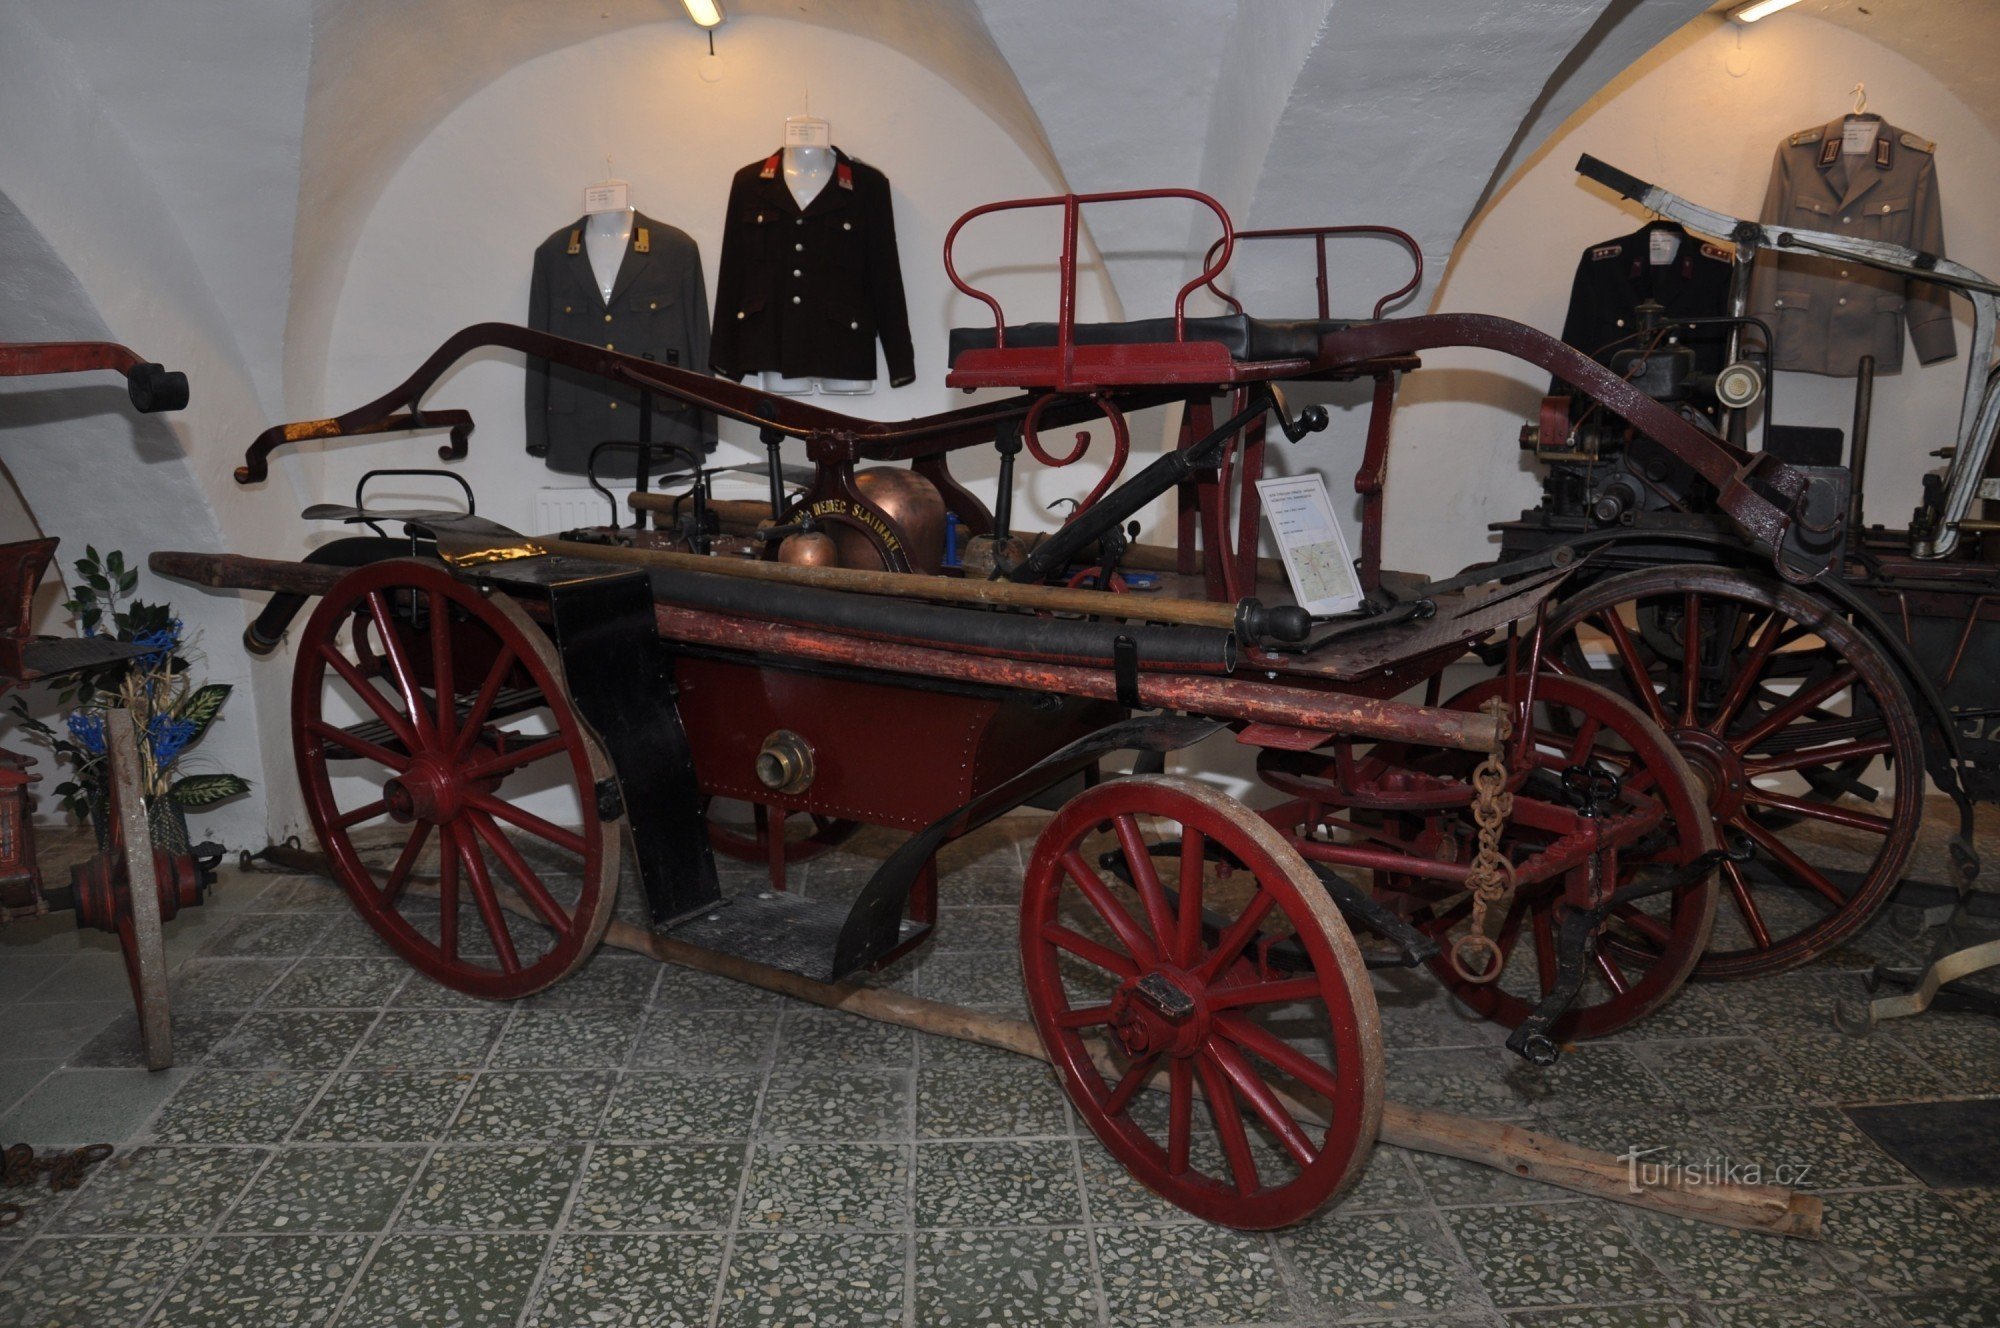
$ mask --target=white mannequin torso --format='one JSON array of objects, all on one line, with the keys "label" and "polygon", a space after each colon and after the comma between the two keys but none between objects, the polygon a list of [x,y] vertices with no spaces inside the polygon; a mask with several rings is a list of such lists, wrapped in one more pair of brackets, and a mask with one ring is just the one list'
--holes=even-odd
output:
[{"label": "white mannequin torso", "polygon": [[783,173],[787,187],[801,211],[810,206],[832,177],[835,169],[835,154],[830,146],[789,146],[784,149]]},{"label": "white mannequin torso", "polygon": [[585,227],[584,246],[601,297],[608,304],[633,233],[635,210],[626,208],[617,211],[596,213],[589,216]]}]

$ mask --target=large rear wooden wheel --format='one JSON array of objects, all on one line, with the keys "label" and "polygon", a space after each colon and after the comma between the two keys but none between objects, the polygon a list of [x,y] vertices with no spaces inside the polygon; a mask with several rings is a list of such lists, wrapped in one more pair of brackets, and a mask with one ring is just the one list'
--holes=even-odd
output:
[{"label": "large rear wooden wheel", "polygon": [[[472,995],[506,1000],[540,991],[580,964],[598,944],[611,917],[619,864],[618,828],[600,803],[616,794],[609,763],[569,701],[559,661],[543,633],[510,598],[481,593],[433,562],[392,559],[346,575],[320,603],[301,635],[292,697],[296,763],[310,819],[337,878],[359,914],[393,950],[438,982]],[[507,893],[528,909],[526,918],[502,906]]]},{"label": "large rear wooden wheel", "polygon": [[[1593,584],[1556,607],[1548,625],[1546,658],[1550,666],[1610,688],[1641,706],[1668,735],[1694,770],[1720,834],[1751,846],[1751,860],[1724,865],[1725,892],[1714,937],[1694,974],[1697,979],[1747,979],[1782,973],[1809,963],[1867,925],[1899,881],[1920,824],[1925,779],[1922,731],[1891,660],[1867,634],[1830,606],[1795,590],[1724,568],[1684,565],[1630,572]],[[1828,872],[1812,858],[1852,869]],[[1886,764],[1883,777],[1868,773],[1878,760]]]},{"label": "large rear wooden wheel", "polygon": [[[1099,1139],[1145,1185],[1198,1217],[1237,1228],[1274,1228],[1305,1218],[1353,1182],[1373,1145],[1381,1113],[1383,1072],[1378,1015],[1363,960],[1344,922],[1310,868],[1276,832],[1232,798],[1185,778],[1151,775],[1118,779],[1087,790],[1066,803],[1037,839],[1024,888],[1021,939],[1028,1004],[1073,1104]],[[1314,1124],[1293,1106],[1303,1101],[1326,1123]]]}]

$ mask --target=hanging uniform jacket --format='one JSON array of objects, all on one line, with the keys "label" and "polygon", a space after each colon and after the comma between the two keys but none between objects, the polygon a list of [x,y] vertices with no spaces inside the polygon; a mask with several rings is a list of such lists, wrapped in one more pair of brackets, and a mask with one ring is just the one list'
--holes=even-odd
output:
[{"label": "hanging uniform jacket", "polygon": [[[1609,367],[1614,351],[1636,347],[1636,307],[1649,299],[1663,306],[1666,318],[1721,316],[1727,312],[1732,256],[1728,250],[1696,239],[1675,223],[1654,222],[1636,232],[1586,248],[1578,262],[1560,340]],[[1697,370],[1711,374],[1723,367],[1727,348],[1727,327],[1719,326],[1672,331],[1668,334],[1694,350]],[[1673,236],[1674,250],[1669,262],[1652,263],[1654,235]],[[1566,393],[1570,389],[1557,378],[1551,392]]]},{"label": "hanging uniform jacket", "polygon": [[914,359],[888,181],[881,172],[835,149],[835,174],[802,211],[781,176],[782,151],[737,171],[730,191],[716,296],[716,317],[710,352],[714,372],[733,379],[771,370],[787,376],[871,380],[877,377],[875,343],[880,338],[892,388],[915,381]]},{"label": "hanging uniform jacket", "polygon": [[[532,328],[705,373],[709,360],[709,311],[698,246],[687,233],[635,212],[632,235],[607,302],[583,246],[585,218],[551,234],[535,251],[528,323]],[[557,472],[583,474],[591,451],[601,442],[639,440],[639,391],[530,356],[525,400],[527,449]],[[674,443],[706,453],[716,446],[713,416],[654,395],[651,437],[656,444]],[[598,458],[598,475],[625,478],[636,474],[636,453],[623,449],[609,449]]]},{"label": "hanging uniform jacket", "polygon": [[[1852,377],[1862,356],[1874,355],[1878,372],[1900,368],[1906,323],[1920,363],[1930,364],[1955,356],[1955,332],[1946,291],[1938,286],[1832,258],[1764,253],[1757,256],[1753,311],[1773,326],[1775,368]],[[1944,246],[1933,143],[1867,115],[1878,128],[1870,151],[1861,155],[1842,151],[1846,117],[1794,134],[1779,145],[1760,221],[1888,242],[1943,256]]]}]

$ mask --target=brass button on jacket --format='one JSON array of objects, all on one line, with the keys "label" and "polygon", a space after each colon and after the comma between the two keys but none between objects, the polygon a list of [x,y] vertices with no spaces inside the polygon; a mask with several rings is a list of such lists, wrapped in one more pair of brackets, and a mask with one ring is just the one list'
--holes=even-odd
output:
[{"label": "brass button on jacket", "polygon": [[716,318],[709,359],[716,373],[734,379],[769,370],[789,376],[872,380],[878,376],[875,344],[880,339],[891,387],[914,381],[914,360],[888,181],[882,172],[835,149],[835,172],[802,211],[782,177],[782,152],[740,169],[730,191],[716,295]]}]

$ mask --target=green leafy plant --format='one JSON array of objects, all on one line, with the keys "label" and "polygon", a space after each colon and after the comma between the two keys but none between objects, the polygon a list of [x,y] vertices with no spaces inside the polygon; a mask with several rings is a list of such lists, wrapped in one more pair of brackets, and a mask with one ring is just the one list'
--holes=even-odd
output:
[{"label": "green leafy plant", "polygon": [[33,736],[70,767],[71,776],[52,789],[68,812],[80,820],[90,819],[104,806],[107,794],[104,713],[111,708],[127,709],[139,731],[140,785],[149,802],[163,797],[182,808],[203,808],[250,791],[250,781],[229,773],[182,773],[183,757],[213,726],[233,689],[227,684],[193,682],[190,656],[198,657],[184,636],[183,625],[166,604],[151,604],[132,598],[139,578],[118,550],[102,556],[89,545],[75,564],[77,583],[65,606],[84,637],[106,636],[144,648],[140,655],[80,674],[59,692],[59,702],[72,708],[61,731],[30,714],[21,698],[13,699],[13,712]]}]

